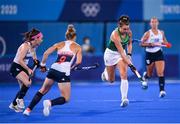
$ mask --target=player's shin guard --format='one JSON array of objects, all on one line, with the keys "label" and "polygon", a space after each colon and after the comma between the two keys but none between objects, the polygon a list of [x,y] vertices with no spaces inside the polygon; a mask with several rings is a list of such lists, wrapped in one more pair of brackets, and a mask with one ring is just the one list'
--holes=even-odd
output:
[{"label": "player's shin guard", "polygon": [[128,80],[125,80],[121,79],[121,87],[120,85],[122,99],[127,99],[128,91]]},{"label": "player's shin guard", "polygon": [[164,76],[160,77],[159,78],[159,85],[160,91],[164,91],[165,84],[165,80]]},{"label": "player's shin guard", "polygon": [[51,106],[57,105],[61,105],[66,103],[66,99],[63,97],[58,97],[58,98],[51,100]]},{"label": "player's shin guard", "polygon": [[27,107],[31,110],[32,110],[36,104],[40,101],[43,96],[43,94],[38,91],[33,98],[29,106]]},{"label": "player's shin guard", "polygon": [[23,98],[26,94],[29,88],[30,87],[27,87],[23,84],[19,92],[18,98],[20,99],[24,99]]}]

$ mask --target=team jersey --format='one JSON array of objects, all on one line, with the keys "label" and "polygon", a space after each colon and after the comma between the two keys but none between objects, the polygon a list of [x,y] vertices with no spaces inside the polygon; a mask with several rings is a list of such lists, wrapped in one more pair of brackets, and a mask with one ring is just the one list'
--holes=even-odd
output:
[{"label": "team jersey", "polygon": [[[147,43],[153,43],[158,42],[162,43],[163,41],[163,36],[161,31],[159,30],[158,29],[158,34],[156,35],[151,31],[153,30],[149,30],[150,35],[149,36],[148,41],[147,39]],[[149,52],[154,53],[160,50],[161,49],[163,49],[159,46],[154,46],[156,47],[146,47],[146,51]]]},{"label": "team jersey", "polygon": [[[23,60],[24,60],[25,64],[28,65],[29,59],[32,58],[32,54],[30,50],[31,46],[30,48],[29,46],[29,49],[26,55]],[[18,64],[19,64],[19,57],[21,54],[20,55],[20,50],[19,50],[21,46],[20,46],[17,51],[16,55],[13,61],[14,62]],[[29,45],[30,46],[30,44],[29,42],[25,42]],[[22,43],[22,45],[23,45],[23,44]]]},{"label": "team jersey", "polygon": [[[119,36],[121,40],[121,42],[120,42],[122,45],[125,50],[126,45],[129,43],[130,37],[127,33],[125,37],[126,38],[122,38],[122,36],[118,28],[114,29],[117,31]],[[109,41],[108,48],[113,51],[118,51],[113,41],[110,39]]]},{"label": "team jersey", "polygon": [[70,75],[71,66],[73,62],[75,57],[75,53],[72,52],[74,51],[71,51],[70,47],[72,43],[72,41],[65,41],[65,45],[61,50],[60,48],[57,52],[57,56],[58,55],[56,60],[55,63],[54,62],[51,66],[51,68],[56,70],[62,72],[66,73],[66,76]]}]

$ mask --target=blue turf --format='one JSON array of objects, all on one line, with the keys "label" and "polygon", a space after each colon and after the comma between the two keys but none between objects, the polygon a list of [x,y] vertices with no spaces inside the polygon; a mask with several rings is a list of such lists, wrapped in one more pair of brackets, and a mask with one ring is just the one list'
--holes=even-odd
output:
[{"label": "blue turf", "polygon": [[[5,122],[12,122],[10,123],[19,122],[26,122],[30,123],[35,122],[50,122],[54,123],[61,122],[70,122],[68,123],[76,122],[81,123],[85,122],[87,123],[98,122],[105,123],[116,122],[120,123],[124,122],[153,123],[155,122],[160,123],[168,123],[173,122],[180,123],[180,96],[179,92],[180,86],[179,84],[167,84],[166,86],[167,96],[162,99],[158,98],[159,93],[159,89],[157,84],[150,84],[149,89],[145,91],[141,89],[139,83],[134,83],[130,84],[129,89],[129,97],[130,103],[128,107],[124,108],[120,108],[120,95],[118,82],[114,85],[107,85],[104,83],[99,82],[95,83],[93,82],[92,84],[82,85],[75,83],[72,86],[72,90],[71,101],[65,105],[59,106],[55,106],[51,111],[51,115],[48,117],[44,117],[42,113],[42,100],[35,108],[32,112],[30,117],[26,117],[21,114],[23,113],[16,113],[9,109],[8,110],[8,106],[15,95],[15,94],[18,89],[17,83],[13,84],[0,84],[0,123]],[[41,85],[33,85],[28,92],[25,98],[26,102],[26,106],[28,104]],[[58,90],[56,83],[47,95],[43,97],[43,99],[52,98],[58,97],[60,94]]]}]

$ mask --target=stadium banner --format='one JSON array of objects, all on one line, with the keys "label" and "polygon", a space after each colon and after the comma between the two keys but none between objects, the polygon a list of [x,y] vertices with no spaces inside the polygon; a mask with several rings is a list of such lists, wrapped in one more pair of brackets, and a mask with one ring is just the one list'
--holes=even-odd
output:
[{"label": "stadium banner", "polygon": [[118,19],[121,14],[126,14],[130,16],[132,20],[142,20],[143,18],[142,5],[142,1],[138,0],[84,0],[1,0],[0,3],[0,20],[7,21],[114,21]]},{"label": "stadium banner", "polygon": [[13,57],[1,57],[0,60],[0,83],[9,82],[13,82],[16,80],[10,75],[9,71],[11,66],[12,60],[13,62]]},{"label": "stadium banner", "polygon": [[161,20],[180,20],[180,1],[178,0],[143,0],[143,4],[144,8],[143,10],[144,14],[143,14],[144,16],[144,20],[149,20],[150,18],[155,16],[156,17]]},{"label": "stadium banner", "polygon": [[17,49],[22,42],[23,38],[22,33],[27,32],[28,26],[27,28],[27,23],[21,22],[1,22],[0,25],[0,30],[1,28],[0,33],[0,57],[7,56],[11,56],[15,54],[17,50]]},{"label": "stadium banner", "polygon": [[[65,21],[114,21],[118,19],[120,15],[125,14],[129,15],[131,18],[131,20],[142,20],[143,16],[142,7],[142,1],[138,0],[74,0],[67,0],[67,1],[62,12],[62,15],[60,16],[60,20]],[[70,12],[69,9],[69,8],[71,8]]]},{"label": "stadium banner", "polygon": [[[72,81],[95,81],[101,81],[101,74],[104,70],[105,64],[104,66],[103,56],[83,56],[83,60],[81,66],[87,66],[91,65],[95,63],[99,63],[99,68],[95,69],[89,70],[73,71],[71,77]],[[178,55],[166,55],[165,58],[166,64],[165,75],[167,78],[168,79],[175,79],[179,78],[180,74],[179,69],[176,67],[179,67],[179,60]],[[13,60],[13,57],[4,57],[0,59],[0,73],[1,77],[0,79],[0,83],[7,82],[12,82],[16,80],[10,75],[9,71],[11,64]],[[136,54],[132,56],[133,62],[133,63],[137,69],[141,74],[144,72],[146,67],[145,68],[144,56],[143,56],[140,54]],[[33,82],[43,82],[47,74],[47,72],[45,73],[40,72],[40,70],[38,69],[36,69],[33,80]],[[56,57],[57,56],[50,56],[48,60],[47,61],[47,67],[50,68],[51,64],[55,61]],[[137,80],[137,77],[132,73],[130,69],[128,69],[128,78],[131,80]],[[117,70],[115,71],[116,81],[120,80],[119,71]],[[154,71],[153,78],[155,78],[156,73]],[[167,65],[175,65],[177,66],[172,66],[170,67]],[[32,61],[31,60],[30,65],[32,65]]]},{"label": "stadium banner", "polygon": [[[51,23],[36,23],[32,22],[34,23],[29,23],[28,26],[29,30],[33,27],[39,28],[38,29],[42,32],[44,36],[42,45],[38,47],[37,52],[38,55],[42,55],[45,50],[49,47],[58,42],[66,40],[65,39],[65,33],[67,29],[68,23],[59,23],[55,22]],[[87,37],[90,39],[90,43],[95,49],[94,55],[95,54],[97,55],[102,54],[103,50],[103,38],[104,24],[102,23],[73,23],[77,33],[77,37],[76,42],[81,45],[83,44],[83,40],[86,36]]]},{"label": "stadium banner", "polygon": [[164,4],[160,6],[161,8],[161,12],[163,15],[164,20],[180,20],[180,1],[178,0],[164,0],[163,3]]},{"label": "stadium banner", "polygon": [[0,0],[0,20],[7,21],[36,21],[53,20],[51,21],[57,20],[64,5],[65,1],[66,0]]}]

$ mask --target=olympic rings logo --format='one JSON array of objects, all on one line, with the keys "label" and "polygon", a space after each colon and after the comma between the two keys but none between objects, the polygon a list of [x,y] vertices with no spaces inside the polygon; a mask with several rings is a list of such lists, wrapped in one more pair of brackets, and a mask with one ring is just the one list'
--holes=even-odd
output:
[{"label": "olympic rings logo", "polygon": [[2,39],[4,38],[0,36],[0,43],[1,43],[3,48],[1,52],[0,50],[0,57],[3,57],[5,55],[6,51],[6,43],[4,39]]},{"label": "olympic rings logo", "polygon": [[101,8],[99,3],[84,3],[81,5],[81,9],[82,13],[85,13],[83,14],[87,17],[96,17],[98,13],[99,13]]}]

